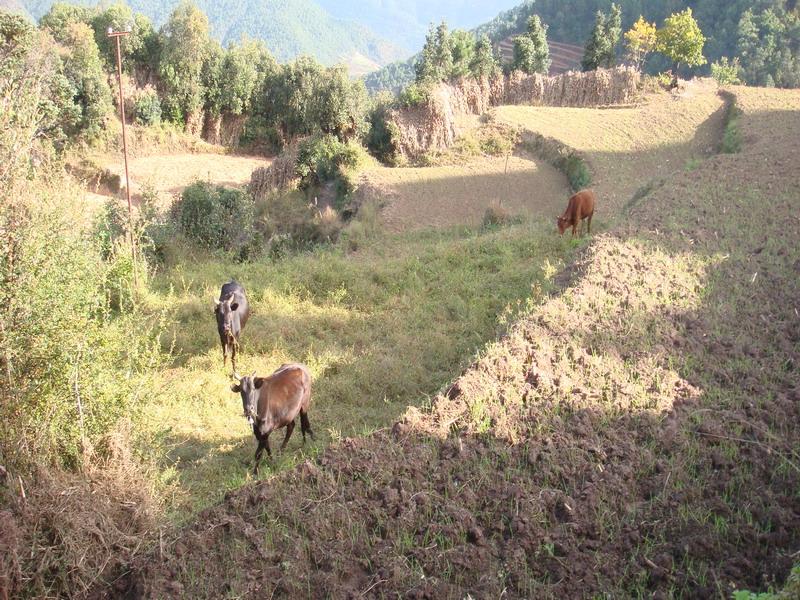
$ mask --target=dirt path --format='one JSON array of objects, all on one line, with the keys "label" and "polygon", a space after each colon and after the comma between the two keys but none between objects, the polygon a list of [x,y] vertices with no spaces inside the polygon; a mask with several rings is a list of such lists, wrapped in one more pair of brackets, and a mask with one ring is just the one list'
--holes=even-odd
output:
[{"label": "dirt path", "polygon": [[487,157],[476,159],[465,165],[419,168],[392,168],[378,167],[364,174],[367,179],[387,203],[383,211],[384,224],[391,232],[462,225],[480,225],[488,205],[498,201],[512,215],[543,215],[556,214],[567,192],[567,182],[563,175],[548,165],[522,156],[511,156],[506,164],[505,157]]}]

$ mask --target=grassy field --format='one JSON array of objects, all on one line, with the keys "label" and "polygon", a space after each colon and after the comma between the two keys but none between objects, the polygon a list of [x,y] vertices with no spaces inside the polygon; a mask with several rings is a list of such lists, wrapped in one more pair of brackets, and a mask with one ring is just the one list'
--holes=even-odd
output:
[{"label": "grassy field", "polygon": [[[587,153],[614,217],[626,206],[626,218],[598,237],[553,279],[552,267],[564,262],[566,246],[543,246],[538,266],[525,252],[517,255],[530,270],[518,283],[556,282],[549,295],[534,294],[512,317],[508,333],[480,351],[477,361],[426,406],[421,397],[391,429],[336,443],[296,468],[236,492],[160,546],[157,555],[134,566],[128,585],[145,596],[228,597],[502,597],[728,597],[738,588],[766,590],[782,584],[797,556],[800,476],[800,394],[797,358],[800,353],[800,265],[797,181],[800,177],[800,94],[794,91],[735,89],[741,153],[709,157],[722,138],[725,110],[720,97],[688,88],[682,97],[635,109],[604,111],[508,108],[523,126],[557,138]],[[441,290],[431,309],[451,300],[477,247],[496,239],[498,248],[557,240],[547,228],[532,231],[520,226],[486,234],[460,234],[453,238],[453,264],[444,263],[425,295]],[[384,256],[392,257],[425,237],[398,238]],[[466,286],[477,294],[498,295],[489,281]],[[377,256],[377,246],[357,256],[353,264],[367,264]],[[464,331],[455,326],[440,347],[459,343]],[[462,359],[449,370],[455,374],[475,346],[466,343]],[[210,370],[214,355],[210,349],[197,370]],[[191,299],[208,297],[213,288],[206,282]],[[656,176],[662,184],[631,197]],[[413,348],[404,364],[428,364],[417,357]],[[486,335],[497,326],[493,316],[486,316]],[[320,294],[300,293],[319,305]],[[457,280],[439,278],[459,269]],[[498,305],[514,304],[511,294]],[[381,336],[392,328],[380,323]]]},{"label": "grassy field", "polygon": [[243,336],[244,351],[238,371],[268,374],[285,361],[305,361],[315,377],[311,421],[318,434],[317,443],[299,451],[299,435],[271,469],[261,470],[264,477],[315,454],[328,443],[390,425],[411,405],[422,405],[466,366],[478,350],[497,336],[526,302],[533,302],[550,288],[553,275],[561,268],[574,245],[553,235],[544,224],[527,222],[509,227],[487,230],[466,228],[380,236],[352,254],[336,247],[275,262],[267,261],[239,265],[212,259],[189,261],[157,275],[148,304],[154,312],[165,311],[170,324],[163,346],[172,348],[174,363],[160,378],[161,399],[148,410],[147,421],[155,446],[162,449],[165,475],[175,486],[174,512],[185,517],[247,481],[254,445],[252,434],[241,414],[241,399],[230,391],[230,372],[224,369],[211,305],[222,282],[235,277],[247,289],[253,313]]}]

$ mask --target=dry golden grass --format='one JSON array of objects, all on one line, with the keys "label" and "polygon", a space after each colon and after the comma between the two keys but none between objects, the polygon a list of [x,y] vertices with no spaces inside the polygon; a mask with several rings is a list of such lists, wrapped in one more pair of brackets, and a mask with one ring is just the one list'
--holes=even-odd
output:
[{"label": "dry golden grass", "polygon": [[[139,196],[145,188],[152,187],[163,203],[168,203],[172,195],[180,193],[185,187],[198,180],[231,187],[243,187],[249,183],[252,172],[258,168],[268,166],[272,160],[263,157],[208,153],[172,154],[129,158],[129,170],[132,183],[132,195]],[[121,156],[106,156],[97,159],[97,162],[112,173],[120,175],[120,180],[124,182],[124,164]]]},{"label": "dry golden grass", "polygon": [[390,232],[461,225],[472,226],[479,225],[488,206],[494,202],[502,205],[511,215],[530,217],[554,216],[562,209],[561,205],[569,195],[565,177],[552,167],[526,156],[512,155],[507,159],[503,157],[484,157],[471,159],[463,165],[434,167],[396,168],[376,167],[365,172],[365,176],[373,189],[372,196],[386,204],[381,214],[386,227]]},{"label": "dry golden grass", "polygon": [[714,154],[719,143],[719,133],[724,115],[724,103],[713,80],[690,81],[681,94],[656,93],[646,96],[642,104],[636,107],[597,109],[517,106],[504,106],[496,110],[496,119],[555,139],[586,155],[594,178],[592,186],[598,192],[600,213],[611,214],[617,212],[639,188],[654,180],[684,169],[688,161]]}]

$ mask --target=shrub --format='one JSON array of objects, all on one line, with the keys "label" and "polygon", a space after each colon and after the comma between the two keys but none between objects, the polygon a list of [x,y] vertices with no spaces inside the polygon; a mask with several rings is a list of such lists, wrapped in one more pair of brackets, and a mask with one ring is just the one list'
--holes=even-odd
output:
[{"label": "shrub", "polygon": [[734,58],[731,62],[727,57],[723,57],[719,60],[711,64],[711,76],[721,85],[738,85],[742,83],[740,76],[741,72],[741,68],[738,57]]},{"label": "shrub", "polygon": [[386,164],[395,165],[397,158],[396,140],[399,132],[396,125],[389,121],[390,112],[395,100],[390,96],[381,96],[375,101],[375,105],[368,115],[369,129],[365,139],[365,145],[374,156]]},{"label": "shrub", "polygon": [[576,192],[588,186],[591,182],[591,176],[588,168],[584,160],[578,156],[571,154],[563,160],[563,166],[561,170],[565,173],[570,183],[572,189]]},{"label": "shrub", "polygon": [[294,251],[307,249],[317,244],[336,242],[343,224],[337,211],[330,207],[326,207],[320,211],[306,201],[302,193],[295,191],[287,193],[274,192],[263,197],[256,203],[256,227],[258,232],[266,242],[268,253],[275,258],[282,257]]},{"label": "shrub", "polygon": [[419,85],[414,82],[403,89],[398,96],[398,104],[402,107],[410,108],[422,105],[428,103],[430,99],[430,87]]},{"label": "shrub", "polygon": [[252,198],[244,191],[217,186],[202,182],[196,182],[185,189],[180,198],[173,204],[171,213],[178,230],[191,240],[209,249],[231,251],[238,254],[240,258],[245,258],[252,249],[254,234],[254,204]]},{"label": "shrub", "polygon": [[353,143],[343,143],[334,136],[330,135],[309,137],[299,144],[295,172],[300,182],[299,186],[303,191],[330,181],[335,185],[337,205],[341,205],[348,196],[354,191],[356,183],[355,172],[365,155],[363,148]]},{"label": "shrub", "polygon": [[133,102],[133,114],[132,116],[137,124],[148,126],[160,123],[162,114],[160,101],[156,90],[149,86],[141,93],[137,94]]},{"label": "shrub", "polygon": [[484,215],[483,222],[484,227],[496,226],[500,226],[508,224],[511,218],[509,211],[496,200],[491,202],[489,206],[488,206]]},{"label": "shrub", "polygon": [[108,261],[102,258],[100,245],[87,229],[80,227],[86,208],[78,199],[79,190],[49,189],[38,183],[34,189],[22,190],[15,205],[5,205],[0,212],[0,229],[13,224],[14,237],[0,244],[0,275],[8,285],[3,285],[0,331],[13,332],[13,336],[0,336],[0,361],[4,365],[0,390],[0,453],[9,464],[40,460],[74,467],[80,464],[85,451],[101,437],[111,431],[121,418],[133,416],[143,401],[142,385],[159,359],[157,325],[134,310],[131,254],[110,249]]}]

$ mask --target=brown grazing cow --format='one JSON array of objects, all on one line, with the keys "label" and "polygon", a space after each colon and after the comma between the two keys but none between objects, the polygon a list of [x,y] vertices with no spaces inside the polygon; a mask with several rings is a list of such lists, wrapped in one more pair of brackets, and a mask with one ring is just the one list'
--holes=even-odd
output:
[{"label": "brown grazing cow", "polygon": [[299,413],[304,444],[306,432],[314,439],[307,413],[309,408],[311,396],[311,376],[306,366],[299,363],[284,364],[268,377],[256,377],[254,372],[251,376],[239,377],[234,374],[239,383],[232,386],[231,390],[235,393],[241,393],[244,415],[252,426],[258,445],[255,456],[254,474],[258,474],[258,466],[264,449],[272,457],[268,439],[271,432],[282,427],[286,427],[285,438],[281,446],[281,451],[285,448],[294,429],[296,417]]},{"label": "brown grazing cow", "polygon": [[572,227],[572,236],[574,237],[578,226],[582,224],[582,219],[587,219],[588,233],[591,233],[591,222],[594,211],[596,198],[594,193],[591,189],[587,189],[578,192],[571,197],[568,202],[568,206],[562,216],[556,218],[559,232],[562,235],[567,228]]}]

